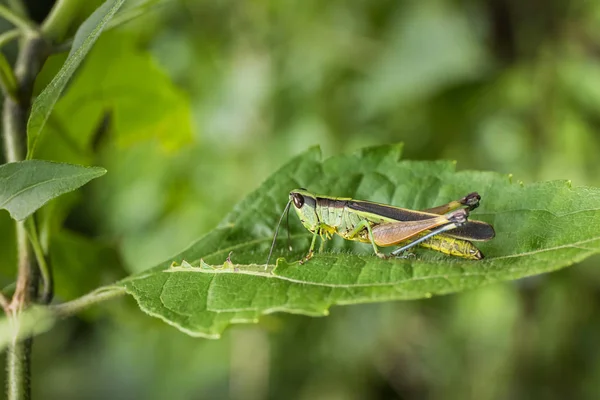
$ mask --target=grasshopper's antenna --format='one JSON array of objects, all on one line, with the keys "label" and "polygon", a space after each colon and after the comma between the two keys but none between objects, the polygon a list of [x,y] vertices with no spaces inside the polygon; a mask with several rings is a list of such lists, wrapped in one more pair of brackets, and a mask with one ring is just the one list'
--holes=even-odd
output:
[{"label": "grasshopper's antenna", "polygon": [[288,204],[286,216],[286,222],[287,238],[287,242],[289,251],[292,251],[291,239],[289,225],[289,202]]},{"label": "grasshopper's antenna", "polygon": [[[287,212],[289,216],[289,209],[291,205],[292,201],[290,199],[287,204],[280,218],[275,231],[272,243],[267,260],[265,267],[265,271],[267,268],[270,260],[276,241],[280,226],[284,216]],[[289,234],[289,228],[288,230],[288,236]]]}]

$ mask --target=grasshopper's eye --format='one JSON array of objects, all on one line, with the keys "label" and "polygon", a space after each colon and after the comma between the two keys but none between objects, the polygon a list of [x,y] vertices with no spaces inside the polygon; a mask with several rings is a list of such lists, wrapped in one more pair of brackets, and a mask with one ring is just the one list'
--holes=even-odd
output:
[{"label": "grasshopper's eye", "polygon": [[294,206],[299,209],[300,207],[301,209],[304,204],[304,198],[301,194],[297,193],[293,193],[292,195],[292,199],[294,203]]}]

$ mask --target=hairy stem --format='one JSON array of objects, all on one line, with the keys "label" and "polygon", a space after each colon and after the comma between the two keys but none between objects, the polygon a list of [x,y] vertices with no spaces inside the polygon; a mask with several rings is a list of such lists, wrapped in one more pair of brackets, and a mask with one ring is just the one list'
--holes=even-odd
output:
[{"label": "hairy stem", "polygon": [[15,330],[15,336],[12,343],[7,350],[7,370],[8,376],[7,395],[8,399],[29,399],[31,396],[30,392],[31,360],[32,339],[28,338],[18,343],[18,335]]},{"label": "hairy stem", "polygon": [[94,304],[97,303],[124,295],[126,292],[124,288],[120,287],[106,287],[97,289],[81,297],[66,303],[50,306],[50,309],[60,318],[64,318],[73,315]]},{"label": "hairy stem", "polygon": [[[15,66],[16,92],[12,97],[5,95],[2,115],[5,149],[7,162],[16,162],[24,159],[26,152],[26,129],[31,103],[33,84],[48,53],[46,42],[36,34],[26,34],[21,45]],[[33,301],[37,300],[37,294],[39,275],[32,256],[32,249],[28,241],[25,222],[19,221],[16,225],[18,260],[18,273],[16,287],[12,300],[7,308],[9,318],[14,318]],[[30,364],[32,345],[32,339],[28,338],[22,341],[18,341],[18,325],[15,329],[15,336],[7,352],[7,390],[8,398],[13,400],[30,398]]]}]

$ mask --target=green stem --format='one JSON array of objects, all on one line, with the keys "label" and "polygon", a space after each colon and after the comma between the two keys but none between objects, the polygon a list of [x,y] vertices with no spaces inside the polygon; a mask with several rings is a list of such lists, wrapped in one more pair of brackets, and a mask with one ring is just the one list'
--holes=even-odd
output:
[{"label": "green stem", "polygon": [[52,299],[54,291],[53,286],[53,279],[51,267],[47,260],[39,240],[37,231],[37,227],[35,223],[34,216],[30,216],[26,222],[26,226],[29,239],[33,249],[42,279],[43,289],[39,299],[42,304],[49,304]]},{"label": "green stem", "polygon": [[73,315],[93,304],[121,296],[127,293],[123,287],[113,286],[115,287],[106,287],[97,289],[79,298],[66,303],[50,306],[49,307],[58,317],[63,318]]},{"label": "green stem", "polygon": [[0,4],[0,16],[10,22],[18,28],[26,32],[36,32],[36,26],[32,22],[25,18],[13,12],[12,10],[5,6]]},{"label": "green stem", "polygon": [[82,4],[85,4],[80,0],[57,0],[51,11],[42,25],[42,32],[45,37],[55,43],[59,43],[64,40],[64,38],[76,14],[80,11]]},{"label": "green stem", "polygon": [[[17,92],[15,98],[5,97],[3,107],[3,132],[7,162],[16,162],[24,159],[26,152],[26,127],[30,109],[33,86],[36,77],[40,70],[44,60],[47,56],[47,43],[36,34],[26,34],[21,44],[14,71],[17,82]],[[18,318],[19,314],[33,301],[37,300],[38,274],[32,259],[32,249],[28,241],[25,223],[18,221],[16,225],[18,261],[18,272],[15,292],[8,308],[8,318]],[[16,336],[7,351],[7,390],[8,398],[12,400],[30,399],[30,357],[32,346],[31,337],[19,342]]]},{"label": "green stem", "polygon": [[9,6],[16,14],[25,17],[29,16],[25,5],[22,0],[7,0],[7,2]]},{"label": "green stem", "polygon": [[[30,358],[32,346],[32,340],[29,338],[20,342],[18,340],[18,329],[14,329],[15,334],[12,342],[7,351],[7,391],[8,399],[13,400],[30,399]],[[19,314],[27,305],[33,292],[33,288],[30,283],[32,275],[32,267],[30,256],[30,248],[28,244],[24,222],[17,222],[16,227],[17,232],[18,260],[18,278],[14,295],[12,301],[8,307],[9,314],[9,318],[16,318]]]},{"label": "green stem", "polygon": [[7,395],[8,399],[30,399],[31,395],[30,390],[30,363],[32,343],[32,339],[28,338],[19,344],[18,340],[18,336],[15,332],[15,336],[7,351],[7,368],[9,384],[7,388]]},{"label": "green stem", "polygon": [[13,40],[17,39],[22,33],[20,30],[16,29],[12,29],[7,31],[0,34],[0,48],[4,47],[5,45]]}]

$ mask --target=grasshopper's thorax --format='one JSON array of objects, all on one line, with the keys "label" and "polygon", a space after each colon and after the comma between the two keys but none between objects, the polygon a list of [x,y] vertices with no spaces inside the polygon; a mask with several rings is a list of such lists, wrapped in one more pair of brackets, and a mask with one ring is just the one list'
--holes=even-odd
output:
[{"label": "grasshopper's thorax", "polygon": [[295,189],[290,192],[289,197],[295,211],[304,227],[310,231],[315,232],[320,224],[319,218],[316,210],[317,204],[316,197],[305,189]]}]

